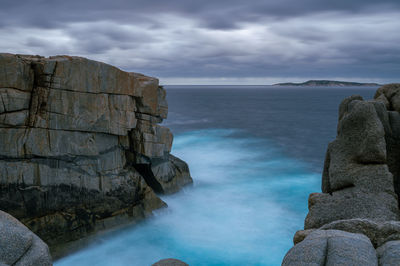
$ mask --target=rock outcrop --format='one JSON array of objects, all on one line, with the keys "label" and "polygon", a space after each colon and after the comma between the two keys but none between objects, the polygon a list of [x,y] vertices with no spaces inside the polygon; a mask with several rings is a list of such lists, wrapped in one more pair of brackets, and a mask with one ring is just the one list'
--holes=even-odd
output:
[{"label": "rock outcrop", "polygon": [[188,264],[182,261],[175,259],[170,258],[168,259],[163,259],[153,264],[152,266],[188,266]]},{"label": "rock outcrop", "polygon": [[294,237],[294,246],[284,258],[283,265],[400,265],[400,215],[398,198],[400,193],[400,84],[390,84],[379,88],[373,100],[366,101],[360,96],[354,95],[343,100],[339,108],[339,118],[336,139],[329,144],[326,156],[322,178],[322,193],[312,193],[309,197],[309,212],[305,220],[304,230],[298,231]]},{"label": "rock outcrop", "polygon": [[16,219],[7,213],[0,211],[0,265],[30,266],[34,266],[39,265],[44,266],[48,266],[52,265],[52,261],[48,247],[41,239],[34,234],[26,227]]},{"label": "rock outcrop", "polygon": [[169,129],[159,125],[167,116],[166,92],[158,83],[157,79],[134,73],[125,72],[106,64],[78,57],[60,56],[48,57],[5,54],[0,55],[0,209],[14,216],[52,247],[65,242],[78,239],[96,231],[126,222],[145,218],[154,210],[166,205],[155,193],[174,193],[183,186],[192,182],[186,163],[170,154],[173,137]]}]

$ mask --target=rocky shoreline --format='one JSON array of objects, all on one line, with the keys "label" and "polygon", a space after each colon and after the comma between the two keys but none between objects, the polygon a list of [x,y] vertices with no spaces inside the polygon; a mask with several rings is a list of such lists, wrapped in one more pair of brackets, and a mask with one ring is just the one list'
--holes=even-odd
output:
[{"label": "rocky shoreline", "polygon": [[[169,129],[159,125],[167,116],[168,108],[165,91],[158,83],[157,79],[136,73],[128,73],[106,64],[79,57],[57,56],[47,58],[39,56],[0,54],[0,207],[0,259],[0,265],[52,265],[52,257],[59,257],[65,245],[72,245],[99,232],[145,219],[155,210],[167,206],[157,195],[174,193],[192,182],[187,164],[170,153],[173,137]],[[400,213],[399,209],[400,179],[400,84],[390,84],[379,88],[373,100],[365,100],[356,95],[344,99],[339,108],[337,138],[328,145],[322,179],[322,193],[312,193],[309,198],[309,209],[304,228],[296,233],[293,240],[295,245],[285,256],[282,265],[400,265]],[[155,265],[187,265],[177,260],[166,258]]]},{"label": "rocky shoreline", "polygon": [[[106,64],[79,57],[57,56],[47,58],[39,56],[0,54],[0,138],[2,144],[0,148],[0,189],[1,231],[7,230],[7,213],[15,217],[46,243],[54,255],[60,245],[89,236],[96,232],[146,218],[153,210],[167,206],[157,195],[177,192],[182,187],[193,182],[187,164],[170,154],[173,137],[169,129],[159,125],[167,116],[168,107],[165,97],[166,93],[155,78],[136,73],[128,73]],[[6,263],[3,256],[8,256],[1,250],[0,263]]]},{"label": "rocky shoreline", "polygon": [[400,157],[400,84],[389,84],[378,89],[373,100],[364,100],[361,96],[353,95],[343,100],[339,108],[337,135],[336,139],[329,144],[325,160],[322,181],[322,193],[310,193],[308,205],[309,212],[305,220],[304,230],[298,231],[294,237],[294,246],[285,256],[282,265],[372,265],[400,265],[400,213],[399,209],[400,177],[399,163]]}]

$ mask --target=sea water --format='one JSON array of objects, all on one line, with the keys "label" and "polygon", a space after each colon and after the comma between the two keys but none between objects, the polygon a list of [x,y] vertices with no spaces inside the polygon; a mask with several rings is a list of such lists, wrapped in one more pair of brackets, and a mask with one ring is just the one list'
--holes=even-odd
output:
[{"label": "sea water", "polygon": [[327,144],[335,138],[338,106],[342,99],[353,94],[358,94],[368,99],[372,97],[376,88],[321,88],[249,86],[166,86],[170,116],[163,124],[170,128],[175,136],[172,153],[186,161],[189,165],[194,184],[173,195],[160,197],[168,204],[168,208],[153,212],[154,216],[139,224],[97,237],[87,248],[55,262],[56,266],[75,265],[149,265],[163,258],[178,258],[192,265],[280,265],[285,254],[292,246],[292,238],[296,230],[302,229],[307,210],[308,193],[320,191],[321,173]]}]

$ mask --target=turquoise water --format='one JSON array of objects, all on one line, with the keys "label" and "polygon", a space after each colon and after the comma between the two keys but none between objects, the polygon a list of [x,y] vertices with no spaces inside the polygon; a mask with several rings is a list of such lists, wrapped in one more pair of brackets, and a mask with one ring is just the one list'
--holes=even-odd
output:
[{"label": "turquoise water", "polygon": [[191,88],[181,87],[166,87],[169,106],[169,116],[165,123],[173,132],[175,136],[172,153],[186,161],[189,165],[194,182],[193,187],[187,187],[177,194],[161,197],[170,207],[155,212],[153,217],[138,225],[97,237],[91,246],[56,262],[55,266],[132,265],[150,265],[160,259],[171,257],[181,259],[192,265],[280,265],[284,255],[292,246],[292,239],[295,232],[302,228],[307,211],[308,193],[320,191],[321,171],[327,144],[335,138],[338,106],[342,99],[354,93],[370,99],[377,88],[322,88],[318,89],[300,88],[237,87],[232,88],[204,86]]},{"label": "turquoise water", "polygon": [[308,193],[319,190],[320,174],[308,171],[305,163],[285,156],[273,143],[264,139],[236,137],[238,130],[199,130],[178,135],[175,139],[173,153],[189,163],[194,181],[194,185],[177,194],[162,198],[170,207],[155,213],[154,217],[139,225],[121,231],[109,236],[103,236],[99,243],[57,262],[56,266],[73,265],[149,265],[162,258],[172,257],[181,259],[192,265],[279,265],[285,253],[292,245],[293,234],[302,224],[306,210]]}]

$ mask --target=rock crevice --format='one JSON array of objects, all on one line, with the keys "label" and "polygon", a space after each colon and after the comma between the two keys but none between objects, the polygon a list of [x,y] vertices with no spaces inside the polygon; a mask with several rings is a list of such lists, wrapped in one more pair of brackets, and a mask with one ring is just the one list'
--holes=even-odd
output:
[{"label": "rock crevice", "polygon": [[[100,230],[125,223],[139,220],[151,215],[151,211],[166,205],[155,193],[172,193],[192,182],[187,164],[170,154],[173,137],[169,129],[159,125],[167,116],[168,108],[165,91],[158,83],[158,79],[135,73],[128,73],[106,64],[79,57],[57,56],[47,58],[39,56],[0,54],[0,160],[0,209],[16,217],[41,238],[54,250],[62,243],[79,239]],[[149,181],[155,181],[158,187]]]},{"label": "rock crevice", "polygon": [[[337,134],[336,139],[328,145],[322,177],[322,193],[312,193],[309,197],[309,212],[305,220],[304,230],[298,231],[294,238],[295,245],[284,258],[283,265],[379,265],[400,265],[400,258],[398,250],[400,246],[400,213],[399,209],[400,173],[400,84],[389,84],[378,89],[374,100],[365,101],[361,96],[353,95],[343,100],[339,107]],[[329,246],[328,250],[319,245],[317,239],[331,243],[331,235],[337,239],[337,246]],[[340,257],[330,257],[331,250],[343,249]],[[315,255],[305,258],[304,251]],[[328,261],[322,262],[323,257],[328,255]]]}]

